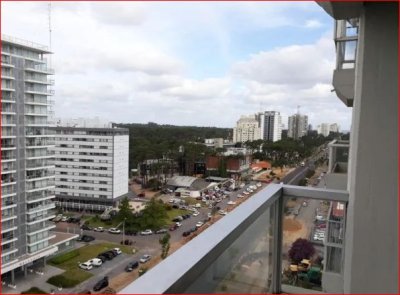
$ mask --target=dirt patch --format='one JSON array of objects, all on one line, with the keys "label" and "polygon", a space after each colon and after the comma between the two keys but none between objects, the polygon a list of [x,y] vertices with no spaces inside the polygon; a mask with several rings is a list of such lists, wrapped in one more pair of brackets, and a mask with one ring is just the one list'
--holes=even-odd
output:
[{"label": "dirt patch", "polygon": [[132,191],[137,194],[140,194],[141,192],[145,192],[145,197],[146,199],[150,199],[156,195],[156,194],[160,192],[156,191],[154,191],[147,189],[142,189],[142,186],[139,184],[134,183],[130,185],[131,192]]},{"label": "dirt patch", "polygon": [[302,224],[298,221],[294,219],[290,218],[285,218],[283,222],[283,230],[286,231],[293,232],[298,231],[302,229]]}]

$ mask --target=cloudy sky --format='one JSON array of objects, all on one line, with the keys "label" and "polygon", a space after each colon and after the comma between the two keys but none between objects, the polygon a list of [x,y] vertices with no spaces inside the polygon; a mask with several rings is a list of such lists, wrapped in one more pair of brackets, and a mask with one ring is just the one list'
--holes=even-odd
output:
[{"label": "cloudy sky", "polygon": [[[350,111],[331,91],[331,81],[335,60],[335,50],[332,38],[333,21],[315,2],[218,2],[172,2],[168,3],[114,2],[54,2],[52,6],[52,67],[56,69],[55,100],[56,117],[100,117],[110,121],[141,123],[154,122],[164,124],[233,127],[240,116],[264,110],[279,110],[283,116],[283,122],[287,127],[287,117],[296,112],[299,104],[301,113],[309,115],[309,122],[315,127],[321,122],[338,123],[347,131],[350,127]],[[8,2],[1,1],[1,31],[5,34],[48,45],[48,2]]]}]

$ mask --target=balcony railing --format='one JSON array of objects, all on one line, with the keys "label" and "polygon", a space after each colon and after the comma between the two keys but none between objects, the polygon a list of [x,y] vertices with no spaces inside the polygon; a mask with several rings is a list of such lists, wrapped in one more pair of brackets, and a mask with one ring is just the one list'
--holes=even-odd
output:
[{"label": "balcony railing", "polygon": [[274,184],[270,184],[264,189],[257,193],[203,232],[120,292],[122,294],[138,294],[189,293],[280,293],[289,288],[291,293],[300,292],[307,293],[308,290],[282,284],[283,206],[284,208],[284,197],[346,202],[348,201],[348,193],[344,191],[311,188]]},{"label": "balcony railing", "polygon": [[349,158],[349,141],[339,140],[335,140],[328,144],[329,152],[329,164],[328,171],[331,173],[347,173],[348,162]]}]

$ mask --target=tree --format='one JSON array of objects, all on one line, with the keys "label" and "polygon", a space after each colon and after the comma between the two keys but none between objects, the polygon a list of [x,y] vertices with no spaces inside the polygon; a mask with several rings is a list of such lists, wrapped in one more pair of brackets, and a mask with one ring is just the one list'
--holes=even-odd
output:
[{"label": "tree", "polygon": [[118,219],[121,220],[130,220],[133,218],[133,214],[131,209],[130,208],[129,204],[129,200],[126,196],[121,202],[119,206],[119,211],[117,215]]},{"label": "tree", "polygon": [[309,259],[314,255],[315,251],[315,249],[312,243],[306,239],[298,238],[292,245],[288,253],[289,257],[290,258],[292,263],[296,264],[300,263],[302,259]]},{"label": "tree", "polygon": [[142,229],[158,229],[162,228],[165,224],[165,221],[167,217],[167,214],[165,206],[161,200],[157,201],[154,197],[146,204],[146,207],[142,210],[142,214],[139,218],[138,223],[139,221],[139,227]]},{"label": "tree", "polygon": [[162,249],[161,258],[164,259],[167,257],[170,246],[170,242],[169,244],[170,238],[170,234],[168,233],[166,233],[163,237],[159,239],[159,243],[161,244]]}]

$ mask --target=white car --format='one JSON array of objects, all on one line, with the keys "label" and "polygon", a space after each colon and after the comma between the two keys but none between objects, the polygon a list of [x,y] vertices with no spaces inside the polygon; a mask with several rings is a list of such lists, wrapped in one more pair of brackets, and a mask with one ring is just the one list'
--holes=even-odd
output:
[{"label": "white car", "polygon": [[95,230],[93,231],[102,232],[104,231],[104,228],[102,227],[97,227],[93,229]]},{"label": "white car", "polygon": [[87,262],[81,263],[79,265],[80,268],[85,270],[89,270],[93,268],[92,264],[88,261]]},{"label": "white car", "polygon": [[251,194],[249,192],[245,191],[244,190],[243,194],[247,195]]},{"label": "white car", "polygon": [[234,205],[237,203],[234,201],[230,201],[226,204],[230,205]]},{"label": "white car", "polygon": [[118,234],[122,233],[120,232],[122,231],[116,228],[111,228],[107,231],[109,231],[109,233]]},{"label": "white car", "polygon": [[113,248],[113,249],[117,254],[118,255],[119,255],[123,252],[119,249],[121,248]]},{"label": "white car", "polygon": [[255,185],[258,187],[261,187],[262,186],[261,182],[259,182]]},{"label": "white car", "polygon": [[98,267],[102,265],[102,260],[98,258],[94,258],[90,260],[86,263],[89,263],[94,266],[97,266]]},{"label": "white car", "polygon": [[152,235],[153,234],[152,230],[148,229],[139,233],[142,235]]},{"label": "white car", "polygon": [[195,208],[201,208],[201,204],[200,203],[196,203]]},{"label": "white car", "polygon": [[245,189],[247,190],[245,191],[251,192],[253,190],[249,187]]},{"label": "white car", "polygon": [[68,219],[68,217],[67,216],[63,216],[60,221],[63,222],[67,221]]},{"label": "white car", "polygon": [[192,214],[194,216],[198,216],[200,213],[197,211]]},{"label": "white car", "polygon": [[220,210],[217,212],[221,215],[227,215],[227,212],[223,210]]},{"label": "white car", "polygon": [[145,263],[151,259],[151,255],[146,254],[142,256],[139,261],[141,262],[139,263]]},{"label": "white car", "polygon": [[182,223],[180,222],[176,222],[175,226],[176,224],[176,227],[181,227],[182,225]]},{"label": "white car", "polygon": [[246,185],[243,183],[242,184],[241,183],[239,187],[242,188]]},{"label": "white car", "polygon": [[196,223],[196,227],[199,228],[204,225],[204,223],[200,221]]},{"label": "white car", "polygon": [[238,193],[237,198],[243,198],[244,196],[240,194],[239,195]]}]

